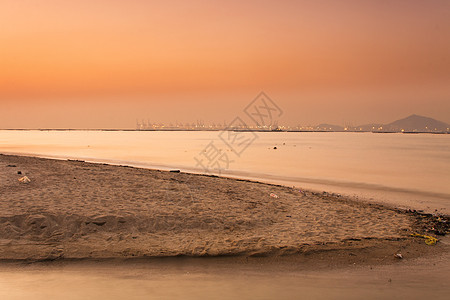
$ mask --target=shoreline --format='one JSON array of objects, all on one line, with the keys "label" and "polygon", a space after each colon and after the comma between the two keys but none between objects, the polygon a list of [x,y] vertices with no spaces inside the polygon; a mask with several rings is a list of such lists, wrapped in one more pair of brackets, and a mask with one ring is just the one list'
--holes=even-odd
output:
[{"label": "shoreline", "polygon": [[450,134],[450,131],[382,131],[360,130],[314,130],[266,130],[236,129],[166,129],[109,129],[105,128],[89,129],[74,129],[64,128],[60,129],[56,128],[39,128],[35,129],[25,128],[4,128],[0,130],[1,131],[103,131],[107,132],[109,131],[113,132],[118,131],[131,132],[219,132],[223,131],[246,132],[262,132],[269,133],[273,132],[278,133],[364,133],[387,134]]},{"label": "shoreline", "polygon": [[[395,252],[402,252],[407,259],[449,250],[447,245],[428,246],[420,239],[409,237],[412,232],[424,233],[437,225],[435,216],[356,200],[329,194],[321,194],[243,179],[233,179],[207,175],[171,172],[68,160],[59,160],[0,154],[0,177],[11,186],[2,188],[0,196],[10,189],[20,201],[8,196],[8,200],[17,202],[21,207],[8,210],[12,203],[4,204],[0,219],[9,231],[0,233],[0,262],[5,263],[60,261],[124,261],[140,258],[153,259],[157,257],[227,257],[228,261],[244,258],[254,260],[279,260],[283,257],[312,267],[322,261],[324,266],[340,266],[354,263],[375,264],[396,262]],[[94,191],[107,192],[112,189],[116,190],[111,196],[117,195],[115,199],[98,199]],[[33,181],[29,184],[17,183],[17,167]],[[147,200],[137,206],[126,197],[143,197]],[[143,194],[140,189],[159,193],[154,197]],[[118,186],[108,176],[127,181]],[[223,208],[220,202],[210,200],[215,197],[227,203]],[[111,207],[119,204],[125,209],[118,211]],[[146,188],[149,178],[157,182]],[[131,189],[129,193],[120,194],[120,189]],[[41,201],[39,206],[27,195]],[[77,193],[76,187],[83,189],[84,193]],[[76,172],[76,177],[63,172]],[[351,222],[360,222],[355,229]],[[278,198],[270,197],[270,192],[275,193]],[[42,189],[38,184],[44,184],[46,189]],[[82,201],[89,197],[92,202]],[[447,221],[449,216],[441,216]]]},{"label": "shoreline", "polygon": [[[173,256],[109,257],[100,258],[90,257],[79,258],[49,257],[34,259],[27,258],[23,259],[0,259],[0,272],[23,270],[45,270],[53,268],[64,268],[68,267],[81,269],[85,268],[92,269],[99,267],[111,268],[140,266],[158,269],[175,268],[182,266],[196,268],[200,270],[216,269],[215,270],[239,268],[249,271],[263,272],[279,271],[288,272],[311,271],[318,272],[334,270],[343,270],[356,267],[389,266],[394,266],[407,263],[413,265],[416,261],[448,256],[450,252],[450,242],[448,237],[444,237],[446,243],[431,247],[426,245],[421,239],[379,240],[368,241],[364,240],[347,241],[340,243],[328,243],[306,247],[295,253],[283,254],[271,253],[250,256],[243,254],[208,256],[197,256],[181,255]],[[404,257],[400,260],[394,256],[398,251]]]},{"label": "shoreline", "polygon": [[[297,177],[280,177],[275,175],[260,173],[253,177],[250,173],[236,170],[226,171],[222,175],[212,174],[206,174],[189,166],[181,165],[171,165],[124,160],[106,159],[91,157],[70,156],[41,154],[21,152],[11,152],[7,151],[0,154],[12,156],[42,158],[45,159],[67,161],[77,161],[96,164],[152,170],[168,171],[179,168],[182,173],[203,176],[220,176],[218,177],[239,180],[244,180],[272,185],[291,187],[293,185],[311,192],[321,193],[325,191],[330,194],[342,194],[344,197],[352,199],[358,202],[365,202],[377,204],[393,208],[397,208],[407,210],[416,210],[423,213],[428,213],[443,215],[448,215],[448,209],[434,202],[429,202],[422,204],[417,199],[410,204],[406,203],[408,198],[420,196],[422,198],[444,200],[450,198],[449,194],[387,186],[369,183],[342,181],[335,181],[326,179],[322,179]],[[402,200],[394,203],[385,199],[389,197],[395,197]]]}]

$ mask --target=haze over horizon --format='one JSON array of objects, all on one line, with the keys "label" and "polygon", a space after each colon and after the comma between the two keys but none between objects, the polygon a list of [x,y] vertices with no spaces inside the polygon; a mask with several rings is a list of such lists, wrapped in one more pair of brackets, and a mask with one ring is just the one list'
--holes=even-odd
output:
[{"label": "haze over horizon", "polygon": [[148,119],[153,122],[192,122],[198,119],[221,123],[243,114],[242,110],[262,91],[266,92],[284,111],[280,122],[287,125],[331,123],[340,125],[345,124],[388,123],[412,114],[424,115],[450,124],[450,2],[442,0],[422,1],[288,1],[150,1],[136,0],[126,1],[86,0],[63,2],[55,0],[25,1],[4,0],[0,4],[0,97],[1,109],[0,128],[134,128],[136,119]]}]

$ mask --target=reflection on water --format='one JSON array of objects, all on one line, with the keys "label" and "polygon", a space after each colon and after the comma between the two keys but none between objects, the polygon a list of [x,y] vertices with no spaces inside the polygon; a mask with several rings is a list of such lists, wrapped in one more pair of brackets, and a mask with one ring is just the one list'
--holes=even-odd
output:
[{"label": "reflection on water", "polygon": [[228,170],[223,171],[222,175],[260,179],[266,181],[349,194],[354,194],[398,205],[428,210],[437,209],[446,214],[450,207],[450,135],[413,134],[329,133],[258,133],[258,139],[238,158],[218,137],[219,132],[153,132],[51,131],[0,131],[0,152],[28,153],[52,157],[73,158],[157,168],[179,168],[187,171],[202,172],[193,158],[212,141],[228,155],[232,161]]},{"label": "reflection on water", "polygon": [[447,253],[438,257],[408,261],[398,261],[395,265],[379,266],[352,266],[342,269],[316,271],[302,270],[302,266],[284,264],[270,265],[257,265],[214,263],[203,258],[163,260],[144,263],[107,264],[77,263],[61,265],[56,264],[23,266],[0,266],[0,299],[225,299],[434,299],[447,299],[450,292],[448,277],[450,273],[450,257]]}]

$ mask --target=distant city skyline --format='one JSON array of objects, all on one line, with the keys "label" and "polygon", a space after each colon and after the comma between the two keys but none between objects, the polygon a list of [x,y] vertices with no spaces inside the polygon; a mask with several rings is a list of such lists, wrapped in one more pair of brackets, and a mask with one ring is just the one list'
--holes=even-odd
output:
[{"label": "distant city skyline", "polygon": [[209,123],[202,120],[196,120],[196,122],[191,122],[159,123],[148,120],[136,120],[136,130],[245,130],[268,131],[344,131],[355,132],[353,131],[391,132],[450,132],[450,124],[443,123],[437,120],[423,116],[416,115],[413,115],[394,121],[388,124],[373,123],[365,124],[348,124],[341,126],[337,124],[333,124],[325,123],[313,125],[304,125],[291,126],[282,124],[274,123],[270,125],[242,124],[237,126],[226,122],[222,123]]}]

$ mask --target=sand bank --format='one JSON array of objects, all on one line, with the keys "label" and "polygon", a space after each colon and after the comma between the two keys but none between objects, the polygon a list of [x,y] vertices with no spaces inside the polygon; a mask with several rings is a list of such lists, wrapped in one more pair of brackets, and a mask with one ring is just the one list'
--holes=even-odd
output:
[{"label": "sand bank", "polygon": [[[394,253],[401,251],[413,258],[445,246],[426,246],[422,240],[409,237],[414,232],[424,233],[436,223],[435,217],[405,212],[385,206],[360,202],[330,194],[317,194],[295,188],[234,179],[89,163],[78,161],[56,160],[18,156],[0,155],[0,260],[98,259],[182,256],[276,256],[288,254],[311,254],[323,260],[330,260],[330,256],[339,257],[344,261],[369,261],[394,260]],[[26,175],[31,181],[28,185],[17,180]],[[297,259],[309,259],[304,255]]]}]

